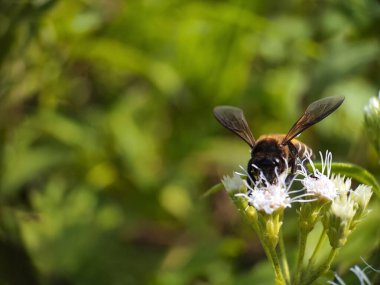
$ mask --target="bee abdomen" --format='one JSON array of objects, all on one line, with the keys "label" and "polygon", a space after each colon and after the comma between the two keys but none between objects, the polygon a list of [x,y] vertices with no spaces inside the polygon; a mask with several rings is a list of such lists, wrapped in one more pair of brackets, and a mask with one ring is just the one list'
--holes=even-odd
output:
[{"label": "bee abdomen", "polygon": [[292,140],[293,145],[294,145],[297,150],[298,154],[298,157],[302,159],[304,158],[313,156],[313,152],[312,149],[305,144],[297,140]]}]

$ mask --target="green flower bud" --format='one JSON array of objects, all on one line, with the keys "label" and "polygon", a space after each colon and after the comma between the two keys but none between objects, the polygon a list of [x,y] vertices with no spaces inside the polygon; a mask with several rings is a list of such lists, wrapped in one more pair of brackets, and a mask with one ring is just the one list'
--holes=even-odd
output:
[{"label": "green flower bud", "polygon": [[[300,230],[306,233],[308,233],[312,231],[315,225],[319,219],[321,215],[322,208],[325,206],[328,207],[331,203],[327,200],[318,200],[312,202],[306,203],[302,203],[302,204],[298,212],[299,216],[299,218]],[[326,211],[325,207],[323,210]]]},{"label": "green flower bud", "polygon": [[362,213],[367,207],[369,202],[372,195],[372,191],[370,186],[368,186],[361,184],[354,190],[356,191],[351,191],[350,195],[352,200],[357,204],[357,210],[360,210]]},{"label": "green flower bud", "polygon": [[[257,220],[257,212],[255,208],[251,206],[247,206],[249,207],[245,208],[245,214],[248,220],[251,221],[252,221],[256,222]],[[244,198],[243,201],[244,199],[246,203],[246,201]],[[241,197],[240,199],[242,199]]]},{"label": "green flower bud", "polygon": [[329,239],[330,245],[334,248],[338,248],[343,246],[346,242],[348,237],[351,232],[351,222],[356,212],[355,209],[355,202],[349,198],[345,195],[341,195],[334,200],[330,208],[323,217],[322,221],[327,233]]},{"label": "green flower bud", "polygon": [[275,248],[276,247],[279,240],[279,234],[282,224],[282,217],[283,217],[282,213],[278,212],[273,213],[271,214],[267,214],[264,212],[260,212],[259,216],[258,214],[258,219],[260,224],[263,231],[262,233],[265,238],[266,242],[273,248]]},{"label": "green flower bud", "polygon": [[248,200],[243,196],[235,195],[238,194],[243,194],[247,193],[247,188],[242,179],[238,174],[234,173],[233,177],[229,176],[223,177],[222,182],[227,192],[235,205],[239,210],[247,219],[250,224],[256,228],[257,218],[257,213],[255,208],[249,205]]},{"label": "green flower bud", "polygon": [[359,185],[356,189],[355,191],[351,191],[350,196],[350,197],[355,203],[356,212],[353,218],[352,224],[351,225],[351,229],[354,229],[358,223],[359,223],[361,218],[367,213],[366,209],[370,200],[372,193],[371,187],[364,185]]}]

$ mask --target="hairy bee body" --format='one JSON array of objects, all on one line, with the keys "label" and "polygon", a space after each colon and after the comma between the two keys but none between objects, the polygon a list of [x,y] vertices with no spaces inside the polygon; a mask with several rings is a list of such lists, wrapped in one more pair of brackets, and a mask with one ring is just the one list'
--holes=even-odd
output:
[{"label": "hairy bee body", "polygon": [[[262,135],[257,139],[256,144],[256,146],[251,150],[256,149],[256,152],[263,148],[259,145],[264,145],[266,141],[272,141],[274,144],[281,145],[281,144],[286,136],[286,134],[264,134],[266,135]],[[308,154],[312,154],[312,149],[304,143],[297,139],[293,139],[289,142],[291,142],[297,150],[299,158],[303,158]],[[282,156],[288,159],[290,155],[289,151],[290,153],[289,147],[285,146],[283,150]]]},{"label": "hairy bee body", "polygon": [[[260,136],[256,142],[255,146],[251,150],[251,159],[249,160],[247,170],[250,176],[257,180],[260,171],[264,172],[268,181],[274,181],[276,176],[275,169],[277,168],[278,173],[283,173],[286,169],[295,165],[297,157],[303,160],[308,155],[312,155],[312,149],[297,139],[292,139],[288,145],[281,145],[287,134],[269,134]],[[292,155],[289,145],[291,145],[297,150],[297,156]]]}]

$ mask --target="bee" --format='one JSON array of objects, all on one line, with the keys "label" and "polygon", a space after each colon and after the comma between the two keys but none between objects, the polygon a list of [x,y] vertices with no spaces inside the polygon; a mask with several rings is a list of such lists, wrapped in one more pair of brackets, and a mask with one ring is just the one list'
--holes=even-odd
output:
[{"label": "bee", "polygon": [[239,108],[231,106],[218,106],[214,108],[213,113],[220,124],[237,135],[249,145],[251,149],[250,153],[251,157],[248,163],[247,172],[249,176],[247,180],[249,184],[258,180],[261,172],[265,177],[268,182],[272,184],[276,182],[278,173],[282,173],[290,167],[291,176],[297,171],[296,164],[297,158],[302,160],[312,153],[312,150],[305,144],[295,138],[308,128],[322,120],[336,110],[344,102],[344,97],[340,96],[333,96],[318,100],[310,104],[302,115],[289,130],[287,134],[270,134],[260,136],[256,142],[242,110]]}]

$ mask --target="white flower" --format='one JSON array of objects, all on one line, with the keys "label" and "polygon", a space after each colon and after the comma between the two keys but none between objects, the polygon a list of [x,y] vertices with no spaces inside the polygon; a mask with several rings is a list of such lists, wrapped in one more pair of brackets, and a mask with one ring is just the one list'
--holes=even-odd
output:
[{"label": "white flower", "polygon": [[354,190],[356,191],[351,191],[350,194],[352,200],[355,201],[360,209],[365,209],[367,206],[369,202],[372,195],[372,192],[371,187],[361,184]]},{"label": "white flower", "polygon": [[364,270],[368,268],[366,268],[362,270],[359,266],[355,265],[354,267],[350,268],[350,271],[354,273],[357,277],[359,280],[360,284],[362,284],[371,285],[372,283],[369,279]]},{"label": "white flower", "polygon": [[[326,200],[332,201],[338,194],[338,189],[346,189],[348,184],[348,180],[343,179],[339,176],[331,178],[331,172],[332,156],[331,152],[326,151],[325,159],[320,151],[322,168],[321,171],[315,167],[310,155],[307,155],[306,159],[309,163],[312,169],[311,175],[302,162],[299,165],[300,169],[296,172],[305,178],[299,179],[305,188],[307,193],[311,195],[317,199]],[[350,180],[349,183],[350,186]]]},{"label": "white flower", "polygon": [[324,198],[329,200],[333,200],[334,199],[336,195],[336,191],[335,186],[332,180],[330,180],[327,176],[323,175],[319,177],[306,176],[302,181],[302,184],[305,186],[307,193],[313,194],[314,197],[323,199]]},{"label": "white flower", "polygon": [[352,228],[352,222],[355,215],[356,214],[355,203],[347,194],[345,194],[336,197],[327,212],[323,215],[322,220],[323,225],[327,233],[331,247],[336,249],[342,247],[347,241],[347,239],[351,232]]},{"label": "white flower", "polygon": [[368,104],[364,107],[364,111],[365,115],[369,115],[378,114],[380,110],[380,90],[378,93],[378,97],[371,97]]},{"label": "white flower", "polygon": [[244,183],[241,177],[236,173],[233,173],[235,174],[231,177],[232,176],[224,176],[222,180],[222,182],[227,192],[230,193],[234,192],[238,192],[241,187],[244,186]]},{"label": "white flower", "polygon": [[351,185],[351,179],[344,176],[339,176],[341,175],[334,176],[334,174],[331,178],[335,186],[337,194],[340,195],[346,194],[350,191]]},{"label": "white flower", "polygon": [[[362,258],[361,258],[364,263],[367,266],[362,269],[357,265],[354,266],[350,268],[350,271],[354,273],[359,280],[359,284],[362,285],[371,285],[372,283],[366,273],[367,269],[370,269],[375,272],[380,273],[380,270],[377,270],[375,269],[371,266]],[[336,285],[346,285],[346,284],[342,278],[336,273],[335,274],[335,280],[336,278],[337,282],[332,281],[328,281],[329,284]]]},{"label": "white flower", "polygon": [[354,216],[356,211],[355,210],[355,203],[351,198],[346,195],[341,195],[334,199],[334,200],[331,206],[330,210],[333,215],[340,218],[342,220],[346,221],[350,221]]},{"label": "white flower", "polygon": [[379,155],[380,151],[380,90],[379,93],[378,97],[372,97],[369,102],[367,106],[364,109],[364,121],[366,126],[366,130],[369,137],[372,143],[375,147]]},{"label": "white flower", "polygon": [[[291,187],[293,181],[287,185],[286,180],[288,176],[289,170],[287,166],[285,170],[282,174],[278,174],[277,169],[275,170],[276,178],[275,182],[273,184],[269,183],[264,174],[260,171],[259,180],[257,181],[251,181],[251,185],[244,181],[248,189],[248,193],[245,194],[241,193],[236,194],[236,196],[241,196],[246,198],[249,204],[253,206],[256,210],[265,212],[266,214],[270,215],[278,210],[282,210],[288,207],[291,207],[291,203],[296,202],[303,202],[302,198],[309,195],[302,194],[292,198],[289,194],[295,193],[300,191],[289,191]],[[237,173],[240,175],[248,176],[248,174],[244,168],[242,168],[245,173],[243,174]]]},{"label": "white flower", "polygon": [[291,199],[288,193],[287,188],[281,187],[283,186],[278,183],[275,184],[266,186],[267,187],[258,188],[256,187],[247,197],[249,204],[253,205],[257,210],[262,211],[269,215],[278,210],[283,209],[287,207],[291,207]]}]

